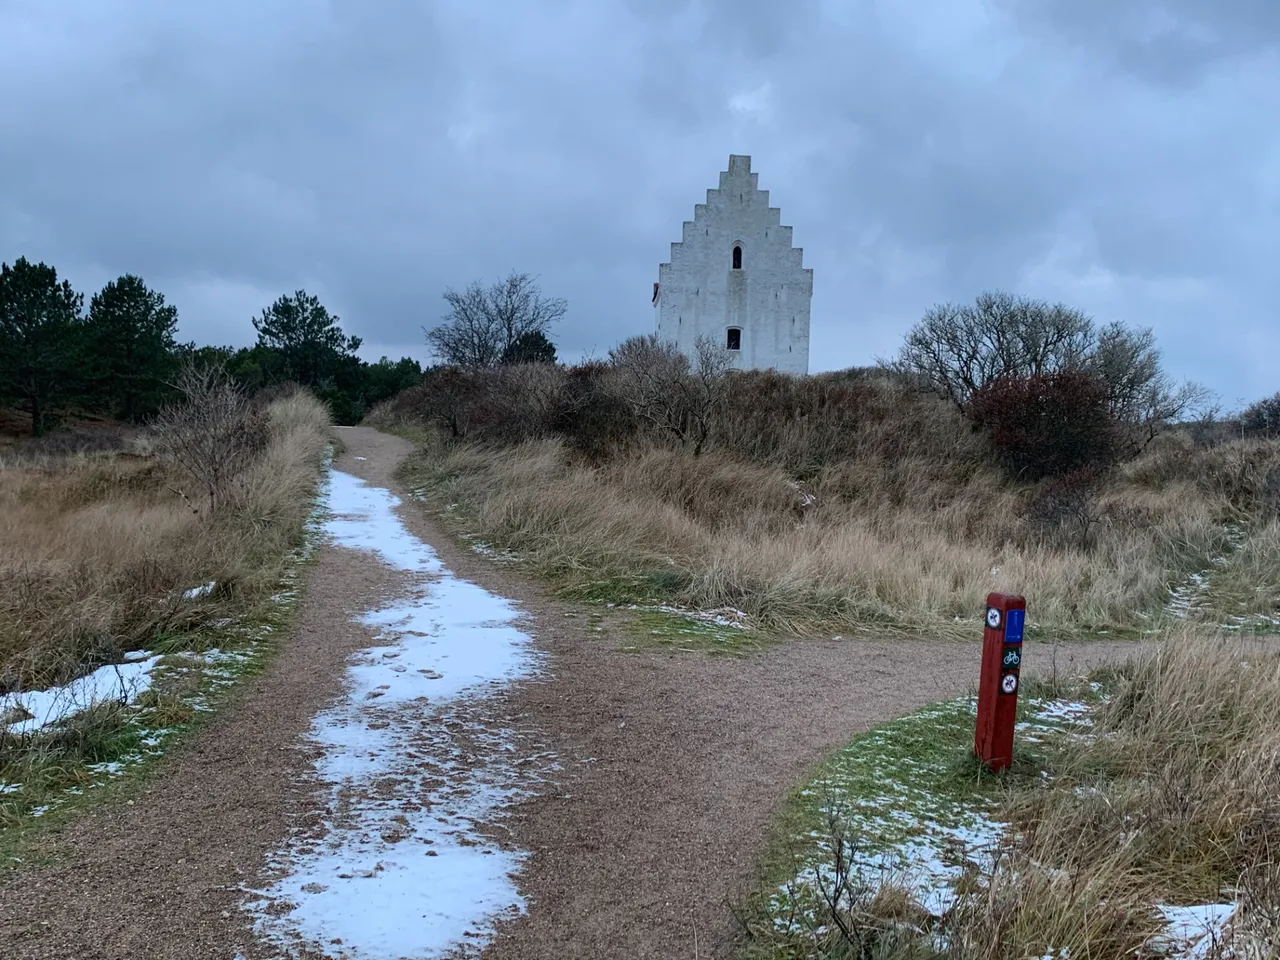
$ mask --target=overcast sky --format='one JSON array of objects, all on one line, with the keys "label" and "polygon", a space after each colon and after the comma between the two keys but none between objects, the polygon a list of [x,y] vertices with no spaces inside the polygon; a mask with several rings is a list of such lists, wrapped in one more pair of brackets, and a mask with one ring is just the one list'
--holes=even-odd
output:
[{"label": "overcast sky", "polygon": [[567,298],[570,311],[553,335],[564,359],[602,353],[623,337],[653,330],[651,293],[658,266],[732,153],[747,153],[814,272],[811,369],[864,364],[895,351],[903,333],[931,305],[998,287],[1078,306],[1098,319],[1154,327],[1172,372],[1213,386],[1228,406],[1280,390],[1280,4],[1277,0],[545,0],[217,0],[0,0],[0,260],[43,259],[87,293],[124,272],[138,273],[179,308],[182,339],[238,345],[253,342],[251,318],[279,295],[301,287],[319,295],[366,344],[362,354],[427,357],[420,329],[440,320],[443,290],[517,270],[537,275],[545,294]]}]

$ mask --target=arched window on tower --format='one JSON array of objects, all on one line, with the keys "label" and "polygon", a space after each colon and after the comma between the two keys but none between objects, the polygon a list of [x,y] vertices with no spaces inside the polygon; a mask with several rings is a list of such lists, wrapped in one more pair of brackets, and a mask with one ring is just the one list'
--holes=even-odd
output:
[{"label": "arched window on tower", "polygon": [[736,327],[731,327],[727,329],[727,349],[733,351],[739,351],[741,348],[741,329]]},{"label": "arched window on tower", "polygon": [[734,245],[732,253],[732,268],[736,270],[742,269],[742,249],[741,245]]}]

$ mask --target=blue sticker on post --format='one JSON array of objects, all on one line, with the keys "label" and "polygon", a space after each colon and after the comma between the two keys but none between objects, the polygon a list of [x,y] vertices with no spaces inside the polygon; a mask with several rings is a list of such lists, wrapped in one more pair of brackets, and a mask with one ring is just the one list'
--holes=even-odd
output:
[{"label": "blue sticker on post", "polygon": [[1023,639],[1025,616],[1025,609],[1014,609],[1007,611],[1005,618],[1005,643],[1013,644],[1021,643]]}]

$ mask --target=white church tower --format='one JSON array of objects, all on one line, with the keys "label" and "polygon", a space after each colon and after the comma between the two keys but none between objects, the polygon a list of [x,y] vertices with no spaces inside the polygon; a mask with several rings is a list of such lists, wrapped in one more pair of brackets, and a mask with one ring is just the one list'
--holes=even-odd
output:
[{"label": "white church tower", "polygon": [[674,341],[680,350],[691,357],[697,337],[706,336],[727,351],[736,369],[775,369],[783,373],[808,374],[812,269],[802,266],[802,249],[792,246],[792,227],[780,225],[780,208],[768,206],[768,192],[757,189],[758,174],[750,172],[750,156],[730,155],[728,170],[720,173],[718,188],[708,190],[706,203],[695,205],[694,220],[684,222],[682,240],[671,244],[670,263],[661,263],[653,294],[659,340]]}]

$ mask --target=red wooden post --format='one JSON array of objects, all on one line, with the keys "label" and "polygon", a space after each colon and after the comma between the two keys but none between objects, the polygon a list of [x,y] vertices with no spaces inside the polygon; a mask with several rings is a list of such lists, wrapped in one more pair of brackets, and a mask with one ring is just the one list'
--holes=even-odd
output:
[{"label": "red wooden post", "polygon": [[998,593],[989,593],[987,600],[975,739],[975,755],[994,772],[1011,766],[1025,618],[1025,599],[1020,596]]}]

